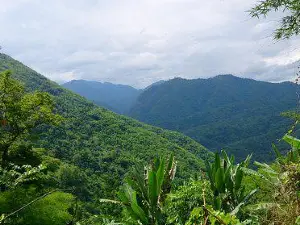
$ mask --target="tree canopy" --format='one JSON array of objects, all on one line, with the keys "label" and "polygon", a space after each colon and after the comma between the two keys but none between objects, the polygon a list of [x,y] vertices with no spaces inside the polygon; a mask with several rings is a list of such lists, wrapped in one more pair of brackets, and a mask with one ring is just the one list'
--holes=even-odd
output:
[{"label": "tree canopy", "polygon": [[43,92],[25,93],[24,88],[19,82],[11,78],[11,71],[6,71],[0,74],[0,138],[0,150],[2,153],[1,161],[3,166],[7,163],[8,157],[8,152],[12,146],[21,138],[25,139],[26,135],[32,130],[43,124],[56,124],[60,121],[62,117],[53,113],[54,105],[52,98],[48,93]]},{"label": "tree canopy", "polygon": [[288,39],[295,35],[299,35],[300,31],[300,1],[296,0],[263,0],[265,1],[260,1],[257,5],[250,10],[250,15],[253,17],[266,17],[270,12],[275,11],[280,11],[284,12],[284,16],[281,20],[281,24],[276,30],[274,34],[274,38],[277,39]]},{"label": "tree canopy", "polygon": [[63,192],[58,185],[63,179],[55,174],[60,174],[60,162],[56,160],[56,165],[55,169],[49,165],[51,157],[45,157],[45,151],[41,150],[39,152],[32,147],[32,143],[37,140],[37,134],[33,131],[41,126],[57,125],[63,118],[59,115],[54,113],[54,103],[53,99],[48,93],[37,91],[30,93],[26,92],[23,85],[18,81],[12,78],[10,70],[0,73],[0,151],[1,155],[0,174],[0,224],[59,224],[63,224],[72,220],[72,216],[69,212],[74,199],[73,194]]}]

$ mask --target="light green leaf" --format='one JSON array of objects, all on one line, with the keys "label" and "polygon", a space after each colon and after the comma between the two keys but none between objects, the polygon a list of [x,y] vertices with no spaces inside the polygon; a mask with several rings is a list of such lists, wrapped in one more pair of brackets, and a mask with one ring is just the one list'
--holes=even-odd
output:
[{"label": "light green leaf", "polygon": [[148,176],[148,186],[149,184],[148,191],[151,204],[152,207],[156,207],[158,199],[158,194],[157,189],[158,191],[157,177],[155,172],[151,171],[149,171]]}]

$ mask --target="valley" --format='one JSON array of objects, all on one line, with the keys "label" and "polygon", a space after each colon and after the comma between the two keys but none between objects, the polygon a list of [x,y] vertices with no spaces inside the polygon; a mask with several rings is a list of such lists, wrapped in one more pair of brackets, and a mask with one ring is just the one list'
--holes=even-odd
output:
[{"label": "valley", "polygon": [[0,1],[0,225],[300,225],[300,62],[299,58],[300,10],[299,1],[257,0],[212,0],[208,1],[186,0],[102,1],[98,0],[46,1],[26,0]]},{"label": "valley", "polygon": [[[115,97],[130,106],[127,115],[142,122],[170,130],[181,132],[202,144],[212,151],[219,151],[223,149],[235,155],[239,161],[249,154],[253,154],[253,159],[263,161],[269,161],[273,159],[272,143],[278,145],[281,150],[285,151],[287,146],[278,141],[289,128],[292,124],[292,120],[282,116],[281,113],[297,109],[297,93],[299,90],[298,86],[290,82],[280,83],[271,83],[236,77],[232,75],[220,75],[209,79],[199,79],[189,80],[177,78],[154,85],[139,91],[135,96],[135,100],[131,99],[126,102],[123,97],[125,94],[116,92]],[[98,103],[103,107],[109,104],[111,95],[107,88],[100,88],[93,93],[93,98],[89,98],[88,93],[85,93],[83,89],[84,85],[77,84],[81,91],[72,90],[88,98],[97,102],[97,98],[105,99],[105,104]],[[111,90],[118,88],[117,84]]]}]

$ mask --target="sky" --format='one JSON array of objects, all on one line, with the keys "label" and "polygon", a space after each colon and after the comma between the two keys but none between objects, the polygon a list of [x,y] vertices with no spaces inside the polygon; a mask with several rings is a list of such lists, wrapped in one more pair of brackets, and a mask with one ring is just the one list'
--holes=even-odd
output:
[{"label": "sky", "polygon": [[250,18],[248,11],[258,0],[50,0],[0,0],[0,44],[3,52],[20,61],[54,81],[62,83],[75,79],[82,79],[131,85],[137,88],[143,88],[159,80],[166,80],[176,77],[181,77],[189,79],[210,77],[221,74],[232,74],[237,76],[272,82],[277,82],[294,79],[300,59],[300,41],[298,37],[283,41],[274,41],[272,35],[274,28],[279,25],[280,14],[273,14],[266,19]]}]

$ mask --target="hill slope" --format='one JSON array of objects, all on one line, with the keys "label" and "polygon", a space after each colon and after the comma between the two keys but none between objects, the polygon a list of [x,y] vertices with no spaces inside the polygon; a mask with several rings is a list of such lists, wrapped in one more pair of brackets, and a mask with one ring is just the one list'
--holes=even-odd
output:
[{"label": "hill slope", "polygon": [[208,79],[202,79],[188,80],[177,78],[166,82],[160,85],[154,86],[142,93],[133,107],[130,112],[131,116],[141,121],[168,129],[180,131],[198,141],[206,146],[211,150],[219,150],[223,148],[230,150],[240,159],[253,151],[255,159],[266,160],[270,159],[271,143],[276,141],[276,139],[281,137],[288,128],[289,123],[287,119],[281,117],[279,113],[296,107],[297,102],[296,97],[296,92],[297,86],[291,83],[284,83],[276,84],[235,77],[231,75],[223,75]]},{"label": "hill slope", "polygon": [[78,80],[74,80],[61,85],[64,87],[74,92],[83,96],[92,101],[96,104],[100,106],[104,107],[117,113],[124,114],[128,113],[129,110],[133,104],[136,100],[141,91],[130,86],[117,84],[107,83],[108,82],[103,83],[94,81]]},{"label": "hill slope", "polygon": [[53,95],[57,106],[57,111],[66,118],[65,122],[59,127],[51,127],[46,129],[40,130],[41,136],[41,140],[37,142],[35,147],[43,147],[56,157],[64,161],[77,166],[87,173],[90,178],[90,183],[86,184],[89,188],[91,195],[86,197],[97,199],[100,197],[112,196],[122,181],[123,175],[131,168],[134,163],[146,163],[157,154],[162,155],[170,155],[173,151],[179,162],[179,177],[188,177],[199,170],[203,165],[203,159],[211,155],[202,145],[183,135],[176,132],[172,132],[144,124],[129,118],[115,114],[115,113],[99,107],[80,96],[60,86],[8,56],[4,54],[0,54],[0,71],[10,69],[13,73],[13,77],[23,82],[28,91],[40,90],[48,92]]}]

